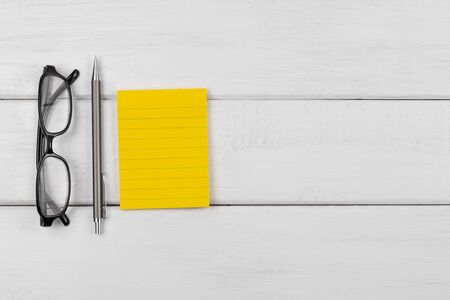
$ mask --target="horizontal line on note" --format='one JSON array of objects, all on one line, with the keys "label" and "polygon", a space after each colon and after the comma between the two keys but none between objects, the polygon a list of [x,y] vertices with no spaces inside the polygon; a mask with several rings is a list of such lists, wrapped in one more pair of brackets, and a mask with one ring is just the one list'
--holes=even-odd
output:
[{"label": "horizontal line on note", "polygon": [[151,160],[168,159],[182,159],[199,158],[209,158],[206,156],[195,156],[191,157],[169,157],[151,158],[130,158],[124,159],[126,158],[121,158],[120,161],[124,161],[125,160],[129,161],[136,160]]},{"label": "horizontal line on note", "polygon": [[120,181],[128,181],[151,180],[159,180],[178,179],[204,179],[209,178],[206,176],[202,176],[204,177],[150,177],[142,178],[144,177],[130,178],[121,178]]},{"label": "horizontal line on note", "polygon": [[176,187],[158,188],[132,188],[128,189],[124,188],[121,188],[121,191],[126,191],[143,190],[177,190],[184,189],[182,190],[189,189],[199,189],[208,188],[208,186],[197,186],[195,187]]},{"label": "horizontal line on note", "polygon": [[160,167],[152,168],[154,167],[144,168],[120,168],[120,171],[133,170],[148,170],[165,169],[174,169],[172,170],[181,169],[205,169],[209,168],[206,166],[198,167],[194,166],[192,167]]},{"label": "horizontal line on note", "polygon": [[193,146],[191,147],[158,147],[150,148],[152,147],[146,148],[128,148],[120,149],[119,147],[119,152],[131,150],[133,151],[138,150],[157,150],[174,149],[198,149],[202,148],[203,149],[207,148],[207,146]]},{"label": "horizontal line on note", "polygon": [[183,108],[181,109],[190,108],[202,108],[206,109],[206,106],[171,106],[173,107],[168,106],[166,107],[152,107],[150,108],[146,107],[138,108],[140,107],[126,108],[118,108],[121,110],[128,110],[126,111],[135,110],[150,110],[167,109],[176,109]]},{"label": "horizontal line on note", "polygon": [[138,130],[144,130],[161,129],[184,129],[201,128],[205,128],[205,126],[201,126],[185,127],[179,126],[177,127],[150,127],[132,128],[120,128],[119,131],[123,131]]},{"label": "horizontal line on note", "polygon": [[149,117],[143,118],[118,118],[118,120],[143,120],[160,119],[193,119],[206,118],[206,115],[202,115],[204,116],[199,116],[181,117],[157,117],[147,118]]},{"label": "horizontal line on note", "polygon": [[173,139],[200,139],[207,138],[207,136],[196,136],[188,137],[182,136],[184,137],[170,137],[152,138],[131,138],[125,139],[127,138],[119,138],[119,144],[121,140],[139,140],[137,141],[146,140],[156,140]]},{"label": "horizontal line on note", "polygon": [[149,200],[164,200],[171,199],[175,200],[182,199],[207,199],[210,197],[204,196],[194,196],[190,197],[166,197],[148,198],[126,198],[125,201],[131,201],[138,200],[136,201]]}]

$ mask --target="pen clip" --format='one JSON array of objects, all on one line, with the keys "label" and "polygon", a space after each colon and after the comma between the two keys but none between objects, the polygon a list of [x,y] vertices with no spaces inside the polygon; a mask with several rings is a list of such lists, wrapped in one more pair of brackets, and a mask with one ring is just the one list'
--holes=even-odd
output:
[{"label": "pen clip", "polygon": [[107,203],[105,195],[106,191],[105,186],[105,176],[103,172],[101,178],[102,187],[102,191],[101,195],[102,195],[101,201],[102,209],[102,218],[106,218],[107,216]]}]

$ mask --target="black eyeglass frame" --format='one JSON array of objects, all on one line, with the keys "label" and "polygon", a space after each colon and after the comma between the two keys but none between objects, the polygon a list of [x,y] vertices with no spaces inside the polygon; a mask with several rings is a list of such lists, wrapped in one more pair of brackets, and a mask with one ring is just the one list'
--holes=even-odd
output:
[{"label": "black eyeglass frame", "polygon": [[[71,178],[70,169],[66,160],[61,156],[55,153],[52,146],[54,138],[63,134],[67,131],[71,123],[73,108],[73,101],[70,86],[79,76],[79,71],[75,69],[70,75],[66,78],[57,72],[54,66],[49,65],[45,66],[39,82],[38,101],[38,121],[37,136],[36,159],[37,170],[36,183],[36,207],[40,217],[40,225],[46,227],[51,226],[54,220],[59,218],[65,226],[69,225],[70,221],[66,214],[71,192]],[[69,188],[64,208],[58,213],[48,217],[41,209],[40,202],[41,198],[40,189],[42,189],[40,172],[44,162],[50,156],[63,162],[67,171]],[[55,132],[49,132],[45,126],[46,111],[42,110],[42,100],[42,88],[44,80],[48,76],[53,76],[61,79],[63,83],[58,88],[50,97],[50,103],[53,104],[61,93],[66,90],[67,90],[69,101],[69,112],[67,125],[61,131]],[[47,205],[48,204],[55,212],[58,207],[44,190]],[[56,208],[56,209],[52,208],[53,204]]]}]

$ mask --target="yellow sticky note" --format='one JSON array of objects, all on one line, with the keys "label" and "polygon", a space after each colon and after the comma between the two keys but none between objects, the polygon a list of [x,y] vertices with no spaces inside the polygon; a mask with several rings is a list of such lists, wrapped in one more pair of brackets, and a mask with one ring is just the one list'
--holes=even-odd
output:
[{"label": "yellow sticky note", "polygon": [[177,90],[140,90],[118,91],[117,96],[120,187],[120,209],[171,208],[196,207],[209,207],[208,145],[206,89],[179,89]]}]

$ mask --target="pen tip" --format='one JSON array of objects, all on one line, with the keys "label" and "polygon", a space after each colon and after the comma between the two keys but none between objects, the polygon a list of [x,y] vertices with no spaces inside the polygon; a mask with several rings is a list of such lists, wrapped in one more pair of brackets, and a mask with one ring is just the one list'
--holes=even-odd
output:
[{"label": "pen tip", "polygon": [[93,71],[93,80],[99,80],[98,70],[97,65],[97,61],[96,56],[94,56]]}]

